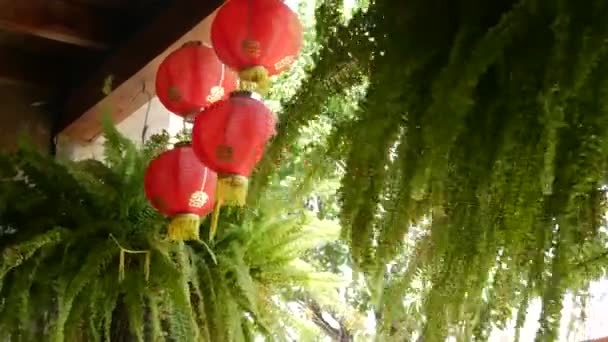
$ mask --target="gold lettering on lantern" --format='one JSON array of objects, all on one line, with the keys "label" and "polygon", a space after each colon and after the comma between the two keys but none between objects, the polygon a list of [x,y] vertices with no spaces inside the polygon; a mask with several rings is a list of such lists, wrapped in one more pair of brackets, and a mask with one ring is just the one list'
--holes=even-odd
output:
[{"label": "gold lettering on lantern", "polygon": [[243,50],[248,56],[252,58],[256,58],[260,57],[261,52],[260,43],[257,41],[249,39],[243,40],[243,41],[241,46]]},{"label": "gold lettering on lantern", "polygon": [[292,64],[295,60],[295,56],[291,55],[285,57],[276,63],[274,65],[275,69],[278,71],[283,69],[287,67]]},{"label": "gold lettering on lantern", "polygon": [[203,207],[207,202],[209,198],[207,194],[203,191],[200,190],[193,193],[192,194],[189,199],[189,205],[190,207],[199,208]]},{"label": "gold lettering on lantern", "polygon": [[225,92],[223,87],[219,86],[215,86],[210,89],[209,95],[207,96],[207,100],[210,104],[219,100],[224,96]]},{"label": "gold lettering on lantern", "polygon": [[232,147],[223,144],[216,147],[216,155],[218,159],[225,162],[229,162],[232,161],[233,155]]},{"label": "gold lettering on lantern", "polygon": [[168,95],[169,99],[173,101],[177,101],[181,100],[182,96],[182,95],[178,87],[176,86],[170,86],[168,89]]}]

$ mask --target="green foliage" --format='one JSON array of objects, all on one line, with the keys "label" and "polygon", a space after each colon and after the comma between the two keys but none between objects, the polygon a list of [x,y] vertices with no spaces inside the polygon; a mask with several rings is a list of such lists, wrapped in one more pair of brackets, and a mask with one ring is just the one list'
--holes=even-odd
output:
[{"label": "green foliage", "polygon": [[[167,221],[149,207],[141,191],[143,170],[148,160],[167,144],[161,136],[141,151],[109,128],[105,164],[92,161],[61,164],[28,150],[0,158],[0,245],[4,258],[0,265],[2,330],[13,341],[52,336],[65,339],[115,340],[115,334],[141,340],[175,340],[242,341],[261,335],[270,340],[288,340],[290,328],[306,336],[311,328],[297,318],[285,303],[296,303],[312,311],[312,321],[319,320],[318,302],[331,312],[345,313],[333,291],[339,282],[332,275],[316,271],[314,263],[334,273],[344,264],[354,266],[357,293],[346,299],[375,314],[378,340],[405,340],[444,341],[449,335],[460,341],[487,341],[493,328],[503,328],[515,316],[517,336],[532,298],[543,302],[537,341],[557,340],[564,293],[571,291],[583,297],[589,282],[606,274],[608,238],[605,227],[608,145],[608,55],[608,3],[602,1],[546,0],[412,0],[360,1],[361,10],[344,14],[344,1],[322,1],[316,9],[314,29],[307,32],[303,58],[298,61],[292,74],[281,77],[271,92],[280,115],[279,132],[267,150],[250,184],[249,209],[222,212],[220,234],[210,247],[198,243],[170,244],[161,238]],[[143,282],[143,257],[128,255],[124,283],[116,282],[119,254],[109,238],[110,233],[128,248],[152,250],[151,279]],[[338,241],[314,250],[315,241],[334,240],[336,224],[329,220],[339,218],[351,256]],[[323,203],[315,218],[302,213],[302,204],[311,193]],[[365,287],[359,281],[359,273],[365,274]]]},{"label": "green foliage", "polygon": [[[281,166],[276,164],[284,150],[296,145],[306,130],[326,118],[332,133],[315,144],[316,166],[323,176],[341,176],[340,215],[344,238],[349,242],[355,267],[365,273],[381,337],[389,341],[420,337],[426,341],[444,341],[448,335],[463,340],[486,340],[493,327],[503,327],[517,313],[520,326],[531,298],[541,297],[543,306],[537,341],[556,340],[563,296],[606,274],[607,236],[601,228],[605,223],[608,144],[607,78],[608,4],[599,0],[583,3],[571,0],[550,1],[538,0],[502,1],[392,0],[370,2],[368,9],[355,13],[347,23],[339,20],[343,1],[326,1],[317,9],[316,30],[321,47],[314,53],[314,63],[298,91],[282,106],[281,127],[256,175],[252,199],[258,199]],[[362,88],[362,95],[348,99],[345,95]],[[335,100],[348,105],[334,106]]]},{"label": "green foliage", "polygon": [[[322,298],[330,298],[339,282],[332,275],[320,272],[300,259],[309,250],[338,238],[338,225],[319,224],[319,220],[304,213],[305,207],[285,209],[277,208],[275,203],[262,201],[259,210],[225,210],[220,222],[220,234],[210,246],[203,242],[171,243],[164,238],[167,219],[150,207],[144,195],[143,176],[148,160],[167,148],[168,138],[166,134],[155,136],[140,149],[106,122],[105,161],[60,162],[29,149],[10,155],[0,155],[0,162],[3,166],[0,185],[0,246],[3,257],[0,267],[0,279],[4,285],[0,290],[0,332],[6,341],[114,341],[127,340],[150,341],[244,341],[262,335],[274,340],[286,340],[287,329],[297,329],[299,318],[279,307],[280,302],[293,299],[295,289],[302,289],[315,299],[318,293],[315,283],[325,284]],[[151,251],[150,278],[146,282],[144,273],[145,259],[144,254],[126,254],[124,262],[125,278],[119,282],[120,249],[117,242],[126,249]],[[205,222],[200,229],[207,230],[209,222]],[[304,236],[317,237],[307,241]]]}]

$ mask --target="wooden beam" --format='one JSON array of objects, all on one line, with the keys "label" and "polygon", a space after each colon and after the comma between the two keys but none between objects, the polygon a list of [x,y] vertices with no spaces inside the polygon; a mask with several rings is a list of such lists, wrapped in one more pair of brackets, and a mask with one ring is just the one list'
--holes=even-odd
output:
[{"label": "wooden beam", "polygon": [[63,0],[0,0],[0,28],[6,30],[29,34],[84,47],[102,49],[109,47],[116,35],[115,29],[118,25],[112,21],[111,13],[94,9]]},{"label": "wooden beam", "polygon": [[[220,0],[180,0],[144,29],[133,36],[131,40],[120,49],[83,85],[74,91],[68,99],[59,125],[61,133],[71,139],[84,142],[92,140],[101,133],[100,121],[106,111],[110,113],[117,124],[149,101],[149,97],[155,95],[154,79],[157,67],[167,54],[190,40],[201,40],[209,43],[209,33],[213,12],[224,2]],[[110,76],[113,80],[113,92],[108,96],[104,97],[102,90],[105,80]]]}]

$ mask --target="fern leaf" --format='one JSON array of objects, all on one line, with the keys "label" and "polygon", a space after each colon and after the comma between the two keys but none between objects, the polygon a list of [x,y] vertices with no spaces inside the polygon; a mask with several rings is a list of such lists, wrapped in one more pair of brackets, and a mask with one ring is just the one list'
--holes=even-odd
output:
[{"label": "fern leaf", "polygon": [[0,263],[0,280],[12,269],[20,265],[34,255],[34,253],[44,246],[56,244],[63,240],[67,234],[67,230],[62,228],[55,228],[43,234],[35,236],[35,237],[28,241],[24,242],[5,248],[2,252],[2,260]]},{"label": "fern leaf", "polygon": [[147,322],[150,326],[150,337],[153,342],[159,342],[164,341],[159,304],[158,294],[148,291],[147,290],[146,296],[148,303],[150,313],[149,316],[149,321]]},{"label": "fern leaf", "polygon": [[186,276],[181,270],[173,261],[167,252],[158,246],[154,246],[152,257],[155,261],[153,268],[154,274],[162,275],[162,278],[158,279],[162,283],[167,296],[167,300],[170,304],[169,308],[170,310],[169,323],[171,335],[177,340],[186,342],[195,340],[196,332],[195,326],[195,321],[192,316],[192,307],[190,301],[190,294]]},{"label": "fern leaf", "polygon": [[57,342],[62,342],[64,339],[64,330],[66,322],[72,309],[73,302],[84,287],[102,272],[104,271],[112,259],[118,253],[115,245],[110,241],[105,241],[98,244],[92,250],[79,271],[66,287],[65,294],[59,304],[59,309],[56,320],[55,329],[53,336],[53,340]]},{"label": "fern leaf", "polygon": [[144,304],[142,299],[142,295],[144,287],[142,274],[138,272],[130,272],[124,281],[124,285],[126,290],[123,298],[125,306],[128,312],[129,328],[131,332],[137,339],[140,342],[144,342]]}]

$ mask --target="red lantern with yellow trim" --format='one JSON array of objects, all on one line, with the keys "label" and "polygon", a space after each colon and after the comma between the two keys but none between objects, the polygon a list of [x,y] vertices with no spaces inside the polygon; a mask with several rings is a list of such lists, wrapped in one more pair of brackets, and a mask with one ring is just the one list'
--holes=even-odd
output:
[{"label": "red lantern with yellow trim", "polygon": [[172,150],[164,152],[150,162],[146,171],[144,181],[146,195],[153,207],[164,214],[173,218],[168,228],[168,236],[170,240],[199,240],[199,234],[200,218],[212,212],[214,207],[214,197],[217,179],[217,174],[206,166],[198,159],[190,144],[177,144]]},{"label": "red lantern with yellow trim", "polygon": [[268,76],[276,75],[289,68],[296,58],[302,45],[302,27],[296,14],[281,0],[228,0],[218,11],[211,28],[211,38],[213,46],[220,60],[228,66],[238,71],[242,82],[249,82],[256,85],[251,87],[241,87],[242,89],[253,90],[263,93],[268,88]]},{"label": "red lantern with yellow trim", "polygon": [[[196,116],[192,132],[192,142],[194,151],[200,160],[210,168],[218,173],[218,178],[216,194],[216,211],[225,203],[240,206],[245,204],[248,181],[248,177],[263,154],[264,146],[275,132],[276,118],[275,114],[261,102],[257,94],[245,91],[232,92],[230,99],[219,101]],[[217,213],[215,211],[211,235],[213,236],[217,222]]]},{"label": "red lantern with yellow trim", "polygon": [[156,92],[160,101],[169,111],[186,118],[196,114],[210,104],[226,97],[231,92],[235,90],[237,85],[237,78],[235,73],[224,65],[217,57],[213,49],[198,42],[189,42],[167,56],[159,66],[156,76]]}]

